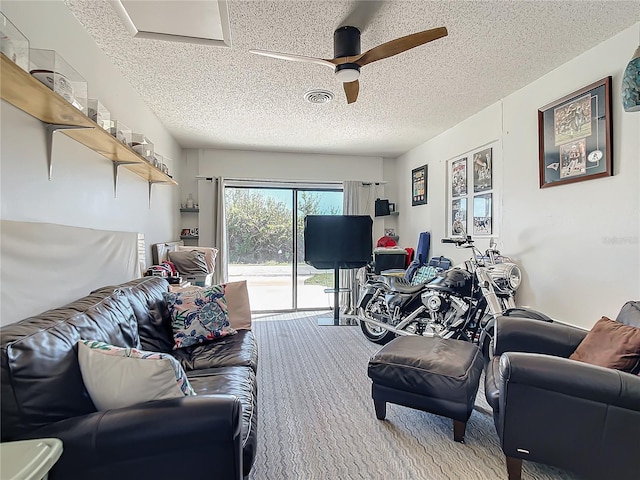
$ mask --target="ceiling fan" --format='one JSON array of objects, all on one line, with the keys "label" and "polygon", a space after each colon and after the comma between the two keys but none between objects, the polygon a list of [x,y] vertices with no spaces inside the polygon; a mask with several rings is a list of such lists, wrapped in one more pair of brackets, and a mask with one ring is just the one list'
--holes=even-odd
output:
[{"label": "ceiling fan", "polygon": [[323,65],[329,67],[334,70],[337,79],[343,83],[348,105],[355,102],[359,92],[359,84],[360,68],[370,63],[390,57],[448,35],[447,29],[443,27],[435,28],[398,38],[377,46],[361,54],[360,37],[362,32],[355,26],[342,26],[334,31],[334,59],[326,59],[261,50],[249,49],[250,53],[279,59]]}]

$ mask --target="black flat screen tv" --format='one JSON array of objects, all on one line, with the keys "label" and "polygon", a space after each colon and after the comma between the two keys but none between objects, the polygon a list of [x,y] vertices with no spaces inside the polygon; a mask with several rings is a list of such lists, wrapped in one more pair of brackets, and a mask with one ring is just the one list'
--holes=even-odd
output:
[{"label": "black flat screen tv", "polygon": [[320,269],[343,269],[358,268],[366,265],[372,261],[373,244],[372,239],[372,229],[373,219],[367,215],[309,215],[305,217],[304,238],[304,262]]}]

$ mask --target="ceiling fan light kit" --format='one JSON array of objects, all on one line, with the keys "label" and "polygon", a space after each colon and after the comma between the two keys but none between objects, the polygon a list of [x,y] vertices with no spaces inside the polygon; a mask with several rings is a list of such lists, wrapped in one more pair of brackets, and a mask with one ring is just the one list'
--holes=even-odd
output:
[{"label": "ceiling fan light kit", "polygon": [[338,80],[343,83],[352,82],[358,80],[360,73],[360,66],[354,63],[347,63],[345,64],[337,65],[335,71],[335,75]]},{"label": "ceiling fan light kit", "polygon": [[342,82],[348,104],[354,103],[357,99],[359,91],[359,85],[360,69],[365,65],[399,54],[416,47],[448,35],[447,28],[441,27],[424,31],[398,38],[377,46],[362,54],[360,41],[361,33],[359,29],[353,26],[342,26],[334,31],[334,59],[326,59],[260,50],[250,50],[251,53],[279,59],[324,65],[333,68],[337,79]]}]

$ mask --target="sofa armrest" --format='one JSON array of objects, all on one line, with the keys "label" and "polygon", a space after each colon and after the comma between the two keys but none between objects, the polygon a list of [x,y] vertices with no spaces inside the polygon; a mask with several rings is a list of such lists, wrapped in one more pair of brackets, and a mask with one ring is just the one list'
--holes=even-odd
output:
[{"label": "sofa armrest", "polygon": [[510,403],[508,399],[510,384],[519,384],[566,395],[570,397],[583,399],[640,412],[640,377],[613,369],[606,368],[564,358],[531,353],[507,352],[500,357],[500,397],[501,411],[504,403]]},{"label": "sofa armrest", "polygon": [[215,478],[227,480],[239,480],[243,478],[242,465],[241,422],[242,407],[239,399],[230,395],[201,395],[174,399],[153,401],[126,408],[98,412],[57,422],[30,433],[30,438],[49,437],[60,438],[63,442],[63,454],[50,473],[50,480],[98,479],[181,478],[187,476],[192,480],[211,478],[211,455],[215,455]]},{"label": "sofa armrest", "polygon": [[498,356],[506,352],[523,352],[538,353],[568,358],[588,332],[578,328],[554,322],[545,322],[537,320],[515,317],[499,317],[496,322],[495,355]]}]

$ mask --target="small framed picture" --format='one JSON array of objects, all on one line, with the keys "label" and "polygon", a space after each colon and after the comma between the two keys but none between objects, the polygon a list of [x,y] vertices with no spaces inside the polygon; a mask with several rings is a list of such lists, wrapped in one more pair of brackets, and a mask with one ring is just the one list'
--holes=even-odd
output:
[{"label": "small framed picture", "polygon": [[492,193],[473,196],[473,235],[490,235],[492,232]]},{"label": "small framed picture", "polygon": [[451,232],[452,236],[463,236],[467,234],[467,198],[453,199],[451,205]]},{"label": "small framed picture", "polygon": [[473,171],[474,193],[476,193],[492,189],[492,148],[488,148],[473,154]]},{"label": "small framed picture", "polygon": [[425,165],[412,170],[411,184],[412,188],[412,206],[427,204],[427,185],[428,175],[427,165]]},{"label": "small framed picture", "polygon": [[185,228],[181,230],[181,236],[189,236],[190,234],[190,230],[189,228]]}]

